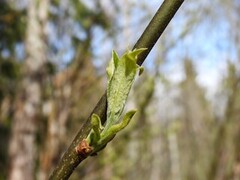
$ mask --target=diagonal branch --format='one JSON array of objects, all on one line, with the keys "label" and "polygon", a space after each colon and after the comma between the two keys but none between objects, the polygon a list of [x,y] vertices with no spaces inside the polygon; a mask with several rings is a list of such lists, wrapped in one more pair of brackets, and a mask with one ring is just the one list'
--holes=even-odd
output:
[{"label": "diagonal branch", "polygon": [[[138,56],[138,64],[142,66],[142,64],[161,35],[177,11],[180,7],[184,0],[165,0],[158,10],[149,24],[133,48],[133,49],[138,48],[147,48],[147,51],[145,51]],[[74,170],[78,165],[81,161],[85,159],[85,157],[81,157],[76,153],[75,148],[83,139],[87,136],[91,129],[90,118],[93,113],[98,114],[102,121],[102,124],[104,124],[106,120],[106,115],[107,103],[106,92],[101,98],[88,118],[85,123],[81,128],[70,146],[65,153],[50,177],[51,180],[68,179]]]}]

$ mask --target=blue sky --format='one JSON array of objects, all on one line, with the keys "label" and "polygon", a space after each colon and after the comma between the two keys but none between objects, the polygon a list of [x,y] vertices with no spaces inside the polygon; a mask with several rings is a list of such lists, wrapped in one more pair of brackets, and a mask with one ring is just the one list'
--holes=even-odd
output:
[{"label": "blue sky", "polygon": [[[165,62],[161,67],[161,72],[174,82],[181,81],[184,77],[183,73],[182,60],[187,57],[193,59],[198,74],[197,81],[209,90],[211,95],[216,91],[221,80],[226,74],[226,61],[229,60],[236,62],[237,58],[235,45],[231,42],[231,30],[227,18],[224,13],[224,9],[217,6],[218,0],[209,1],[207,0],[186,0],[154,48],[143,65],[148,69],[153,69],[156,58],[161,58]],[[93,32],[93,43],[92,47],[94,54],[94,63],[99,70],[101,75],[105,73],[105,67],[110,58],[112,49],[117,50],[121,55],[126,49],[131,49],[133,45],[142,33],[150,20],[159,7],[162,1],[156,0],[145,0],[141,1],[133,0],[128,0],[133,4],[135,3],[134,7],[124,6],[121,1],[114,1],[120,4],[120,12],[115,12],[111,0],[101,0],[107,5],[105,8],[114,21],[113,27],[119,29],[115,40],[108,38],[107,34],[101,29],[96,27]],[[68,33],[60,38],[56,36],[53,25],[49,23],[48,30],[50,39],[61,51],[60,53],[52,54],[51,58],[64,67],[74,56],[74,53]],[[67,25],[58,28],[65,28],[69,34],[74,33],[80,36],[85,36],[81,32],[81,28],[69,21]],[[193,16],[199,20],[189,31],[183,39],[178,37],[186,27]],[[167,52],[166,56],[162,57],[159,51],[167,45],[172,43],[175,45]],[[85,0],[89,7],[94,8],[92,1]],[[17,48],[22,52],[22,47],[20,44]],[[67,6],[63,2],[63,7]],[[126,13],[128,13],[126,19]]]},{"label": "blue sky", "polygon": [[[229,39],[229,25],[226,20],[222,8],[210,8],[215,2],[204,1],[197,3],[194,1],[185,1],[179,11],[174,18],[167,29],[164,33],[164,38],[172,40],[177,39],[175,46],[170,51],[165,58],[165,63],[161,69],[164,73],[174,81],[179,81],[183,78],[182,65],[181,61],[185,58],[191,58],[194,62],[198,75],[197,80],[212,93],[216,90],[218,84],[226,72],[226,60],[236,61],[235,52],[235,48],[232,48],[232,43]],[[202,10],[198,8],[205,6],[209,6],[209,14],[213,16],[213,18],[207,15],[201,17],[199,25],[196,23],[183,39],[178,39],[179,35],[184,29],[192,14],[186,16],[185,10],[194,10],[194,8],[199,10],[199,17]],[[154,65],[152,60],[157,52],[158,48],[161,44],[163,40],[161,38],[155,47],[145,63],[143,64],[150,69]],[[159,1],[145,1],[151,10],[153,16],[160,4]],[[146,25],[139,26],[135,38],[138,38]],[[134,16],[138,19],[140,10],[135,10],[136,15]]]}]

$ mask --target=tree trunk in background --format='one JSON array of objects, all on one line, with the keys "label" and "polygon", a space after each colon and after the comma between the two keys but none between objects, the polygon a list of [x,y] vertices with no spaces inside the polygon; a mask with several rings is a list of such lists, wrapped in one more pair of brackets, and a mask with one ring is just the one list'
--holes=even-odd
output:
[{"label": "tree trunk in background", "polygon": [[181,180],[180,166],[179,163],[179,156],[178,141],[176,132],[178,127],[177,126],[177,122],[173,122],[170,125],[168,132],[168,140],[170,156],[171,164],[171,172],[172,178],[170,179],[177,180]]},{"label": "tree trunk in background", "polygon": [[208,179],[206,176],[209,169],[209,165],[211,157],[212,149],[212,132],[211,128],[212,120],[212,115],[207,101],[204,96],[204,92],[201,88],[196,81],[196,73],[193,65],[191,60],[185,60],[185,72],[186,78],[181,84],[181,89],[183,113],[183,123],[182,131],[179,137],[183,137],[179,140],[180,152],[180,159],[182,170],[183,179],[197,179],[201,180]]},{"label": "tree trunk in background", "polygon": [[[57,162],[59,156],[60,157],[61,155],[62,145],[66,135],[66,124],[69,114],[69,104],[65,96],[70,97],[69,96],[68,94],[63,95],[60,93],[61,95],[53,98],[49,101],[46,106],[50,106],[49,111],[47,123],[47,133],[46,137],[44,141],[43,149],[41,149],[40,156],[40,164],[38,178],[40,180],[44,180],[48,179],[49,174],[52,170],[52,169]],[[59,93],[60,90],[61,89],[57,89],[55,93]]]},{"label": "tree trunk in background", "polygon": [[150,152],[152,156],[151,163],[151,168],[149,180],[157,180],[161,179],[160,177],[162,169],[161,168],[161,158],[158,158],[159,154],[161,154],[161,150],[162,146],[161,136],[159,135],[158,131],[161,130],[159,124],[158,125],[157,123],[152,125],[152,135]]},{"label": "tree trunk in background", "polygon": [[[97,81],[94,67],[91,60],[89,56],[84,55],[83,51],[79,47],[75,60],[74,64],[65,71],[63,71],[56,75],[53,81],[53,97],[45,105],[50,107],[47,113],[48,118],[47,131],[47,135],[44,141],[43,149],[41,150],[40,157],[40,162],[39,179],[42,180],[48,179],[49,174],[51,171],[51,169],[56,165],[58,157],[62,154],[64,144],[70,139],[72,139],[70,131],[67,135],[67,122],[70,124],[74,124],[75,127],[71,132],[75,133],[75,128],[79,128],[79,121],[78,121],[81,117],[86,118],[89,113],[90,109],[89,107],[93,102],[97,100],[96,96],[90,95],[93,94],[91,90],[97,88],[95,87],[99,85]],[[70,115],[74,122],[69,123],[68,120]],[[84,101],[89,103],[83,103]]]},{"label": "tree trunk in background", "polygon": [[211,170],[209,174],[209,179],[223,180],[226,179],[239,179],[240,175],[240,154],[239,156],[240,149],[239,145],[240,129],[239,121],[240,113],[240,91],[239,87],[240,79],[235,65],[231,63],[228,66],[228,77],[226,78],[227,86],[228,97],[224,121],[221,123],[216,136],[214,151],[215,151],[211,165]]},{"label": "tree trunk in background", "polygon": [[15,112],[12,124],[12,129],[10,142],[9,149],[9,163],[10,165],[8,177],[9,180],[30,180],[34,179],[34,174],[36,159],[36,132],[38,124],[38,117],[41,105],[41,81],[44,75],[41,68],[46,60],[46,49],[44,40],[44,28],[46,24],[47,17],[48,11],[48,0],[29,0],[28,5],[27,14],[27,25],[25,46],[26,50],[26,59],[25,63],[24,76],[22,82],[22,86],[20,89],[15,102]]}]

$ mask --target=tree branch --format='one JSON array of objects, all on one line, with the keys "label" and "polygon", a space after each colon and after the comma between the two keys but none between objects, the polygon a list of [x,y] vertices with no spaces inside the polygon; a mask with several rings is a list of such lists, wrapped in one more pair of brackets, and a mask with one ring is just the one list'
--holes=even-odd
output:
[{"label": "tree branch", "polygon": [[[102,124],[104,124],[106,120],[106,115],[107,103],[106,92],[101,98],[88,118],[76,136],[72,143],[68,149],[65,153],[50,177],[51,180],[68,179],[74,170],[82,160],[83,160],[87,157],[81,157],[76,153],[75,148],[89,133],[91,129],[90,118],[93,113],[98,114],[102,121]],[[167,26],[179,8],[184,1],[185,0],[165,0],[141,36],[133,48],[133,49],[138,48],[147,48],[147,50],[140,54],[138,58],[138,64],[141,65],[150,52],[152,48],[155,44]]]}]

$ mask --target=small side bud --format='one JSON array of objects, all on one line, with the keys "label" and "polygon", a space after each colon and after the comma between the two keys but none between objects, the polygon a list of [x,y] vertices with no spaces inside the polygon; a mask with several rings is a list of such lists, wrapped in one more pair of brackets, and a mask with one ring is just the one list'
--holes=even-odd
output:
[{"label": "small side bud", "polygon": [[139,77],[144,71],[144,67],[140,66],[142,67],[139,67]]},{"label": "small side bud", "polygon": [[75,149],[76,153],[82,157],[85,158],[93,152],[93,148],[90,146],[89,145],[86,139],[83,139]]}]

